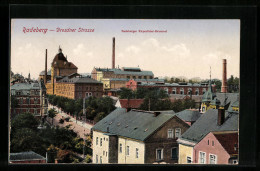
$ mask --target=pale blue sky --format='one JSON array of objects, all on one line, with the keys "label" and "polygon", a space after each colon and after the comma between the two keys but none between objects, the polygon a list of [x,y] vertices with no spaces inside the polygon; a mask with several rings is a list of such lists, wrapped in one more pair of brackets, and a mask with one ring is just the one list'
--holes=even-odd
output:
[{"label": "pale blue sky", "polygon": [[[209,71],[210,65],[212,70],[212,78],[222,78],[222,59],[227,58],[227,69],[228,78],[230,75],[239,76],[240,40],[240,20],[169,20],[167,19],[157,20],[137,19],[139,20],[119,19],[118,20],[106,19],[13,19],[11,26],[11,68],[14,73],[21,73],[26,76],[30,73],[33,78],[38,78],[39,73],[44,69],[45,49],[48,49],[48,69],[54,57],[58,52],[59,44],[64,54],[68,56],[68,61],[73,62],[78,68],[78,73],[90,73],[94,67],[111,67],[112,45],[112,37],[116,37],[116,66],[123,67],[139,67],[144,70],[150,70],[154,72],[155,77],[160,76],[184,76],[188,78],[197,77],[204,79],[209,78]],[[70,33],[60,33],[48,31],[46,34],[38,33],[23,33],[23,27],[30,28],[46,28],[56,30],[57,27],[64,28],[95,28],[93,33],[80,32]],[[120,30],[167,30],[167,33],[124,33]]]}]

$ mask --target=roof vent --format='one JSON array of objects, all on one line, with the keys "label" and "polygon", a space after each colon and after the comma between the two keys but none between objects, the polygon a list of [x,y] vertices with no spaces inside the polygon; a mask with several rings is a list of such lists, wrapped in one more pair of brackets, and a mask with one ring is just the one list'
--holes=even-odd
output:
[{"label": "roof vent", "polygon": [[117,126],[120,126],[120,123],[118,123]]},{"label": "roof vent", "polygon": [[127,125],[124,127],[127,128],[129,126]]},{"label": "roof vent", "polygon": [[108,124],[111,125],[113,123],[111,122]]},{"label": "roof vent", "polygon": [[145,132],[149,129],[145,129],[144,132]]},{"label": "roof vent", "polygon": [[135,130],[139,127],[135,127],[134,130]]}]

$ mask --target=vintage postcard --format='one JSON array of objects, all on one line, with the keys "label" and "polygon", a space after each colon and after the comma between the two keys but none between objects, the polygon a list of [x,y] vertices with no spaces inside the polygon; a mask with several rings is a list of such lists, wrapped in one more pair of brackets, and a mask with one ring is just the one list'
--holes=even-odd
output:
[{"label": "vintage postcard", "polygon": [[11,23],[10,90],[11,94],[10,123],[10,150],[9,163],[29,163],[122,164],[226,164],[230,165],[239,164],[239,101],[240,57],[240,20],[236,19],[43,19],[18,19],[12,18]]}]

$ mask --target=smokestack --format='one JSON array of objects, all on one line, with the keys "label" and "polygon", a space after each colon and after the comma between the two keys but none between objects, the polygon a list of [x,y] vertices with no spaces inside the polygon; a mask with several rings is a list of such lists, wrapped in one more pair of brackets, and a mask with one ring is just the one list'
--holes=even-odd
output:
[{"label": "smokestack", "polygon": [[218,114],[217,125],[220,126],[224,123],[225,115],[225,110],[223,109],[218,109]]},{"label": "smokestack", "polygon": [[46,50],[45,63],[45,71],[44,80],[44,84],[46,84],[47,80],[47,48]]},{"label": "smokestack", "polygon": [[223,93],[227,93],[227,72],[226,63],[227,65],[226,59],[223,59],[223,68],[222,83],[221,92]]},{"label": "smokestack", "polygon": [[112,69],[116,68],[115,67],[115,37],[113,37],[113,41],[112,50]]}]

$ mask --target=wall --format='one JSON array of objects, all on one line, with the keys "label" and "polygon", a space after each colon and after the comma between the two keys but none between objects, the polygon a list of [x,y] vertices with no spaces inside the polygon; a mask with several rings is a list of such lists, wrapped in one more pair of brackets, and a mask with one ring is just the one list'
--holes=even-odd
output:
[{"label": "wall", "polygon": [[[97,163],[96,160],[96,155],[98,155],[98,163],[100,163],[100,156],[102,156],[102,163],[108,163],[109,159],[109,136],[103,134],[103,133],[95,131],[93,131],[93,148],[92,163]],[[100,146],[100,141],[101,137],[103,139],[102,142],[102,146]],[[96,139],[98,136],[98,146],[96,143]]]},{"label": "wall", "polygon": [[[206,164],[209,164],[209,155],[212,154],[216,155],[217,157],[217,164],[228,164],[228,163],[230,156],[225,150],[219,142],[212,133],[209,133],[206,137],[202,139],[199,143],[194,146],[194,163],[199,163],[199,151],[201,151],[206,153]],[[214,145],[212,145],[212,141],[214,141]],[[208,143],[208,139],[209,141],[209,146]]]},{"label": "wall", "polygon": [[188,146],[180,144],[179,145],[179,158],[178,163],[181,164],[187,164],[187,157],[191,157],[192,162],[193,164],[193,147]]},{"label": "wall", "polygon": [[[163,160],[158,161],[160,162],[173,163],[178,163],[178,159],[172,159],[171,152],[172,154],[172,148],[178,148],[178,145],[176,141],[178,137],[175,137],[175,129],[177,128],[181,128],[181,134],[183,134],[190,126],[183,121],[177,118],[178,117],[174,117],[170,120],[164,125],[158,131],[153,134],[146,140],[145,141],[146,146],[145,151],[145,163],[151,163],[158,162],[156,158],[156,149],[160,148],[163,149]],[[172,129],[173,131],[173,138],[168,138],[168,129]]]},{"label": "wall", "polygon": [[[125,164],[125,163],[130,164],[144,164],[144,157],[145,149],[145,145],[143,142],[139,141],[137,141],[130,139],[122,137],[120,137],[118,141],[118,163]],[[128,145],[129,147],[129,155],[126,155],[126,149]],[[119,152],[119,147],[121,143],[122,145],[122,153]],[[138,158],[136,158],[136,148],[138,148]]]}]

